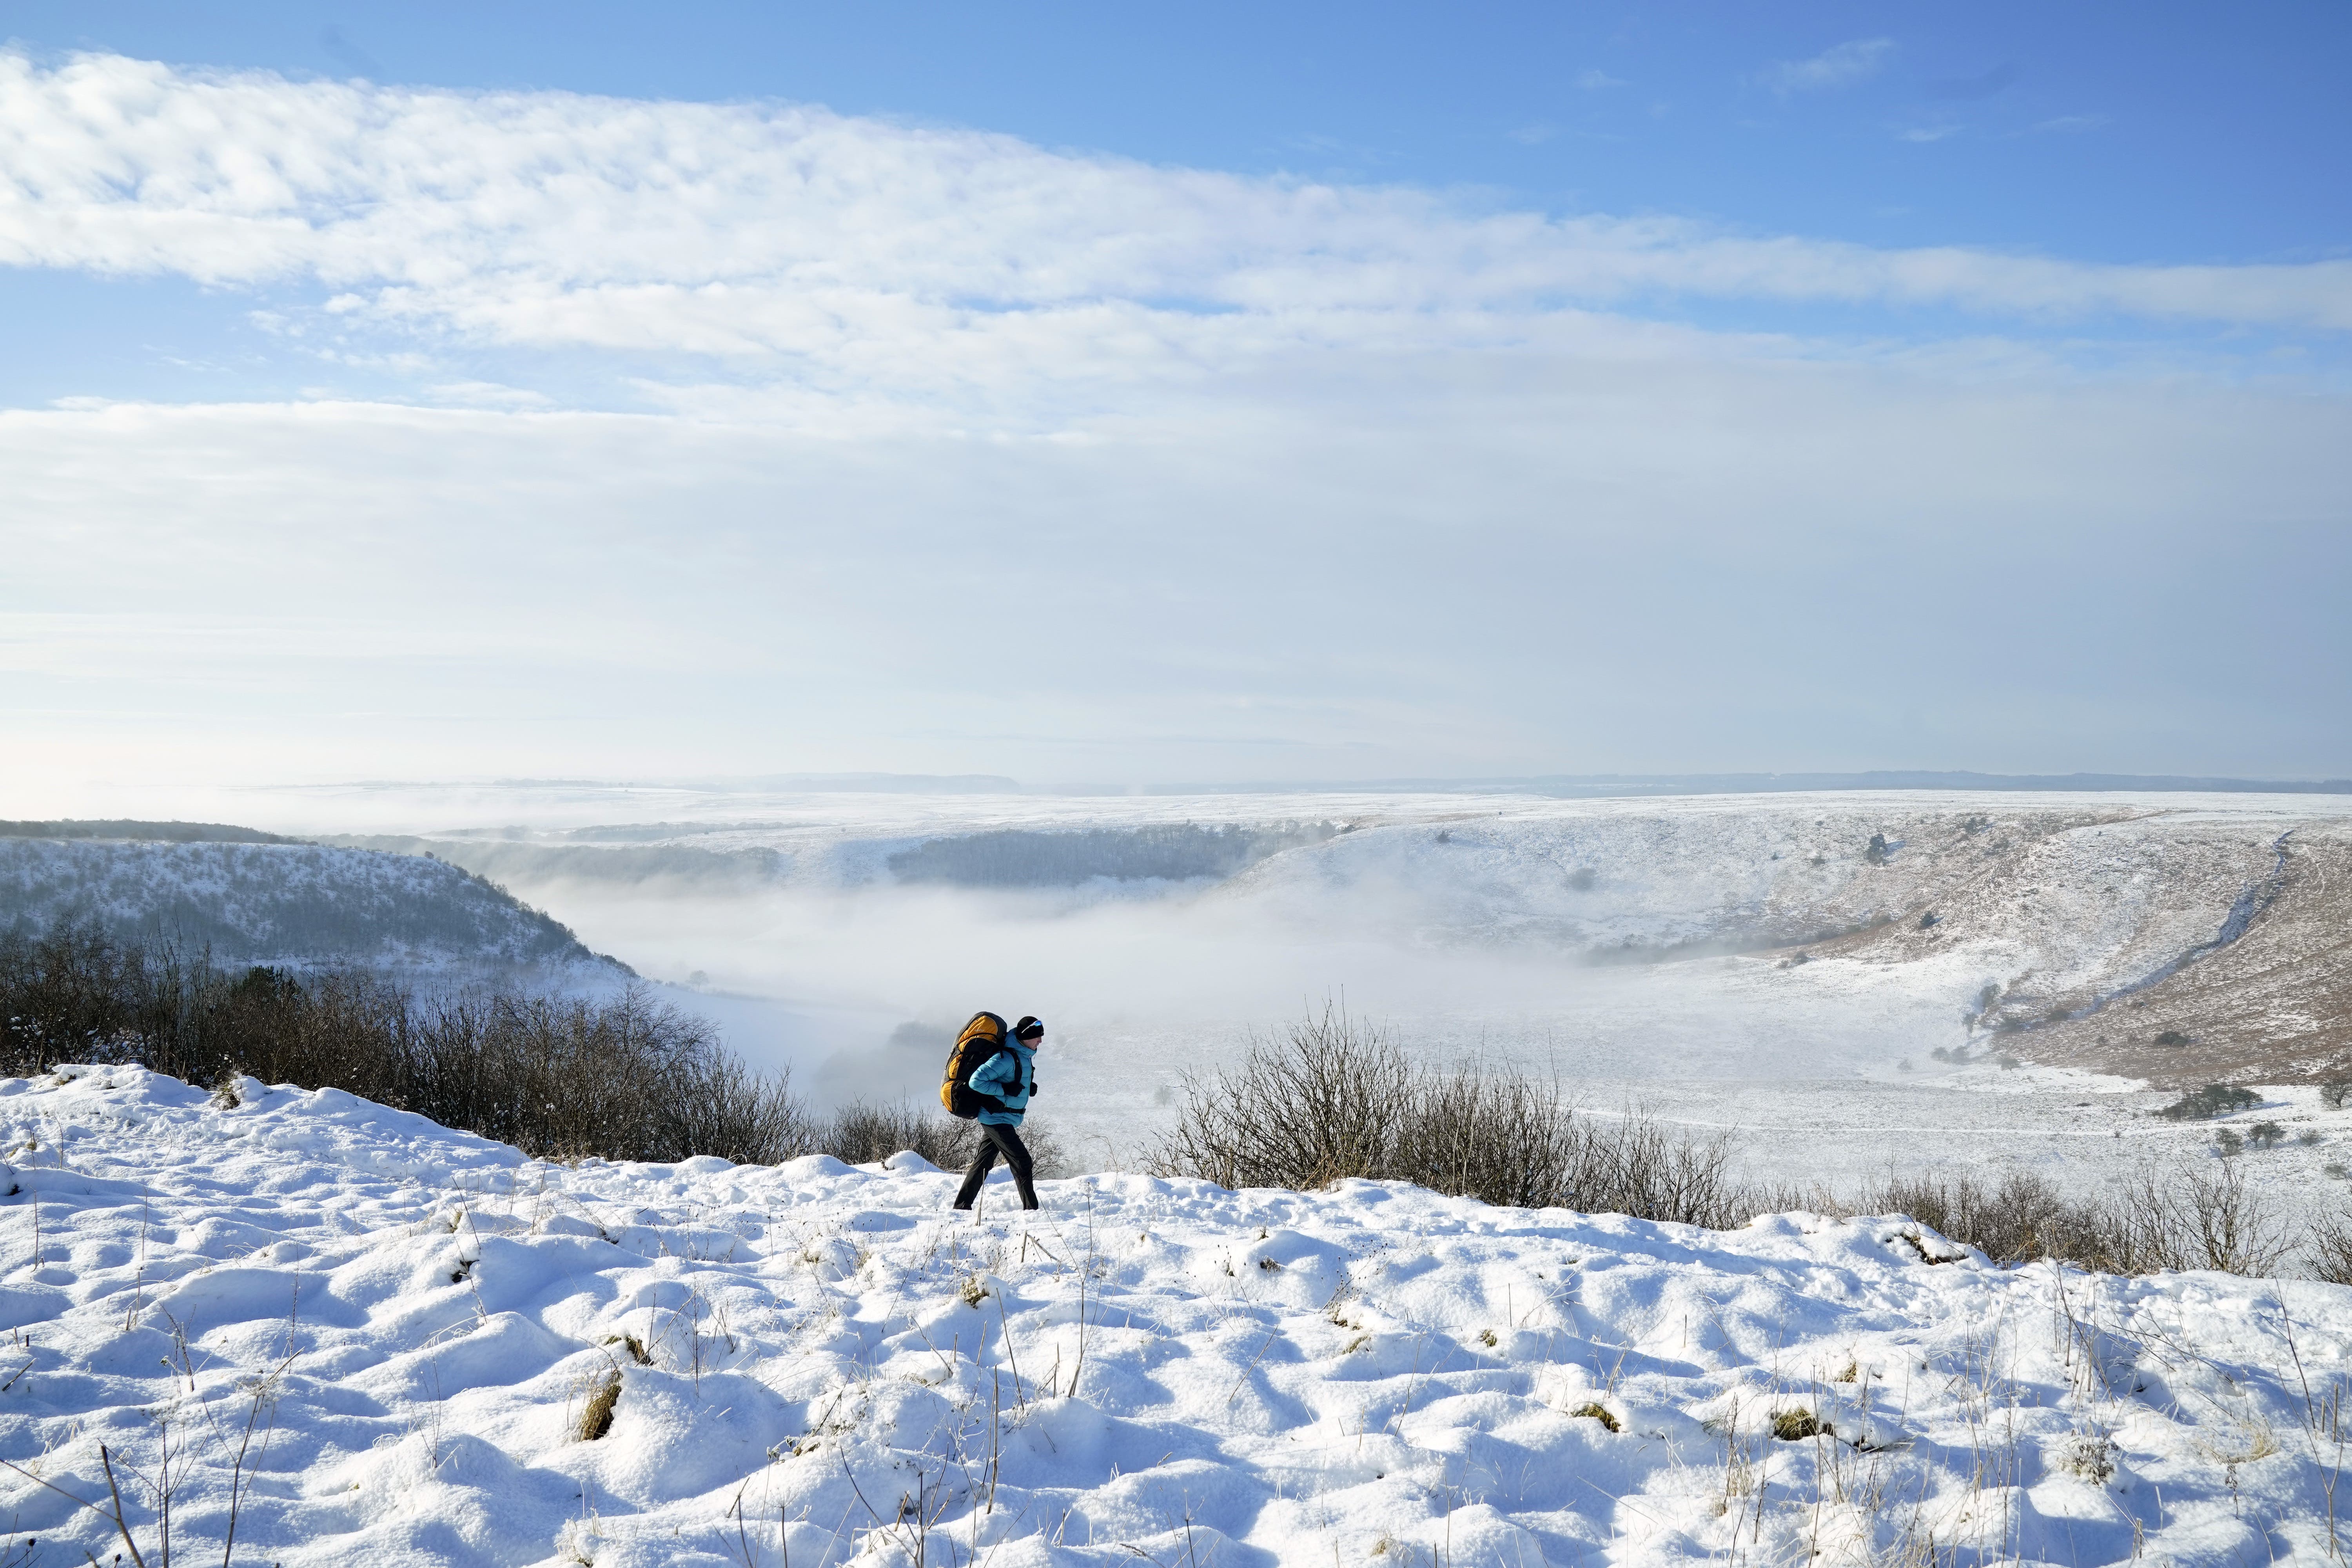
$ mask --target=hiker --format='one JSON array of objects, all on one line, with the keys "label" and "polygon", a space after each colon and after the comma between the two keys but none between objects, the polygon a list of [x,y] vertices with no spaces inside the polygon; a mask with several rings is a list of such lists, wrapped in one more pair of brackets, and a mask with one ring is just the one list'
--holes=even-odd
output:
[{"label": "hiker", "polygon": [[970,1073],[966,1082],[978,1102],[977,1125],[981,1142],[953,1205],[960,1210],[970,1210],[1000,1154],[1011,1172],[1024,1209],[1035,1210],[1040,1206],[1034,1186],[1032,1157],[1018,1132],[1029,1099],[1034,1091],[1034,1054],[1045,1032],[1042,1021],[1031,1015],[1024,1017],[1004,1036],[994,1053]]}]

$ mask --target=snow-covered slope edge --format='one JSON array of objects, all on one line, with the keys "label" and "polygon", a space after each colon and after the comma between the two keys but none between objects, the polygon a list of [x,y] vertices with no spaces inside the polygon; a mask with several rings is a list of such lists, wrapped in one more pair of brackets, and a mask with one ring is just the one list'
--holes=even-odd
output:
[{"label": "snow-covered slope edge", "polygon": [[[59,1561],[121,1551],[111,1522],[65,1500],[106,1497],[99,1448],[151,1479],[163,1439],[185,1458],[172,1486],[175,1547],[196,1561],[220,1547],[236,1486],[239,1551],[272,1563],[781,1563],[871,1562],[1171,1564],[1656,1562],[1717,1558],[1876,1560],[1922,1543],[2037,1562],[2241,1561],[2325,1549],[2338,1449],[2306,1421],[2352,1352],[2352,1290],[2200,1274],[2131,1280],[1997,1269],[1901,1221],[1776,1216],[1727,1235],[1604,1216],[1499,1209],[1369,1183],[1307,1195],[1115,1175],[1045,1184],[1045,1213],[950,1223],[948,1178],[911,1159],[858,1170],[819,1156],[784,1166],[553,1164],[338,1093],[242,1084],[233,1106],[136,1068],[0,1081],[8,1232],[0,1421],[0,1503],[14,1532]],[[152,1563],[158,1498],[126,1478],[126,1520]],[[578,1435],[593,1392],[618,1379],[604,1436]]]},{"label": "snow-covered slope edge", "polygon": [[0,839],[0,928],[38,932],[65,917],[92,917],[122,939],[163,937],[226,962],[310,963],[350,961],[416,965],[592,965],[619,973],[622,967],[588,951],[566,927],[483,879],[442,860],[309,844],[18,839]]}]

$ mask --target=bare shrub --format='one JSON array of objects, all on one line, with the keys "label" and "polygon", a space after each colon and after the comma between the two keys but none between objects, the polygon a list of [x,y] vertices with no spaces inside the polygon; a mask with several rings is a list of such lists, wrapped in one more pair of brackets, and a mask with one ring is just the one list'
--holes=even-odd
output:
[{"label": "bare shrub", "polygon": [[1577,1118],[1580,1156],[1574,1182],[1556,1201],[1562,1206],[1721,1228],[1741,1224],[1755,1212],[1734,1176],[1732,1136],[1725,1131],[1696,1137],[1671,1131],[1646,1115],[1632,1110],[1611,1121],[1589,1115]]},{"label": "bare shrub", "polygon": [[[950,1170],[968,1166],[979,1149],[980,1134],[977,1123],[962,1121],[904,1100],[887,1105],[858,1100],[838,1110],[813,1134],[813,1148],[854,1164],[882,1161],[901,1151],[911,1151],[939,1167]],[[1031,1153],[1035,1178],[1043,1180],[1068,1174],[1068,1162],[1048,1122],[1031,1115],[1018,1130]]]},{"label": "bare shrub", "polygon": [[[1895,1177],[1864,1194],[1854,1213],[1905,1213],[1955,1240],[1978,1247],[1997,1263],[2013,1265],[2050,1258],[2107,1272],[2136,1274],[2168,1269],[2212,1269],[2252,1276],[2272,1273],[2289,1252],[2290,1234],[2270,1205],[2251,1187],[2242,1168],[2229,1162],[2199,1159],[2175,1168],[2143,1165],[2110,1198],[2072,1198],[2047,1178],[2033,1173],[2010,1173],[1990,1185],[1967,1175]],[[2347,1230],[2347,1265],[2352,1265],[2352,1230]]]},{"label": "bare shrub", "polygon": [[1022,1137],[1032,1156],[1034,1178],[1040,1180],[1063,1177],[1072,1173],[1072,1162],[1048,1121],[1032,1115],[1020,1128]]},{"label": "bare shrub", "polygon": [[1491,1204],[1532,1207],[1557,1205],[1575,1184],[1588,1151],[1557,1087],[1465,1066],[1444,1076],[1419,1080],[1396,1109],[1389,1148],[1377,1171],[1453,1194],[1474,1196]]},{"label": "bare shrub", "polygon": [[756,1073],[732,1055],[715,1047],[695,1062],[683,1101],[667,1108],[666,1129],[675,1143],[740,1163],[772,1163],[813,1149],[813,1130],[805,1102],[792,1091],[788,1069],[770,1078]]},{"label": "bare shrub", "polygon": [[1979,1248],[1997,1263],[2014,1264],[2053,1256],[2091,1268],[2127,1268],[2131,1247],[2108,1206],[2069,1199],[2053,1182],[2036,1173],[2013,1172],[1989,1184],[1965,1173],[1895,1176],[1864,1194],[1855,1213],[1904,1213],[1958,1242]]},{"label": "bare shrub", "polygon": [[1314,1189],[1350,1176],[1410,1181],[1443,1193],[1517,1206],[1561,1206],[1685,1223],[1723,1225],[1744,1217],[1727,1138],[1685,1140],[1637,1112],[1607,1119],[1578,1114],[1555,1085],[1471,1062],[1445,1071],[1413,1065],[1388,1036],[1328,1006],[1276,1040],[1256,1039],[1240,1066],[1231,1073],[1187,1077],[1177,1125],[1164,1137],[1151,1163],[1160,1173],[1201,1176],[1225,1185]]},{"label": "bare shrub", "polygon": [[786,1076],[761,1077],[726,1049],[711,1026],[635,984],[607,998],[551,996],[496,986],[421,996],[383,974],[352,967],[311,975],[259,967],[234,974],[168,945],[115,942],[89,925],[67,923],[38,938],[0,935],[0,1018],[7,1021],[5,1071],[36,1072],[60,1060],[132,1061],[198,1084],[242,1074],[312,1088],[332,1087],[512,1144],[535,1156],[676,1161],[696,1153],[764,1164],[807,1152],[813,1129]]},{"label": "bare shrub", "polygon": [[2307,1269],[2312,1278],[2332,1284],[2352,1286],[2352,1218],[2334,1214],[2323,1215],[2312,1224]]},{"label": "bare shrub", "polygon": [[37,938],[15,931],[0,935],[0,1027],[5,1027],[5,1070],[18,1076],[37,1075],[60,1061],[110,1060],[117,1042],[131,1027],[136,995],[137,954],[113,941],[94,919],[66,919]]},{"label": "bare shrub", "polygon": [[1312,1190],[1346,1178],[1386,1174],[1397,1118],[1416,1086],[1414,1073],[1403,1053],[1383,1031],[1360,1025],[1328,1004],[1320,1015],[1290,1026],[1282,1041],[1254,1038],[1244,1062],[1231,1074],[1184,1075],[1184,1101],[1176,1125],[1164,1138],[1151,1163],[1161,1173],[1196,1175],[1232,1189],[1255,1186]]},{"label": "bare shrub", "polygon": [[2291,1250],[2291,1235],[2273,1209],[2250,1184],[2242,1165],[2226,1160],[2194,1162],[2166,1175],[2145,1167],[2131,1184],[2132,1206],[2148,1217],[2154,1237],[2147,1268],[2181,1269],[2200,1268],[2246,1275],[2272,1274]]},{"label": "bare shrub", "polygon": [[816,1137],[817,1149],[852,1164],[882,1161],[901,1151],[911,1151],[944,1169],[969,1164],[978,1142],[977,1126],[905,1102],[887,1106],[859,1100],[838,1110]]}]

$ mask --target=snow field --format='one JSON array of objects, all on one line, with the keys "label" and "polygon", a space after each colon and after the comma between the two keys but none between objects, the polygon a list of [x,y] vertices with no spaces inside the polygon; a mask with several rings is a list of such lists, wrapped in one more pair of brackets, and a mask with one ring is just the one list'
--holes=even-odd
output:
[{"label": "snow field", "polygon": [[236,1562],[287,1563],[974,1563],[1339,1564],[1874,1561],[1932,1550],[2050,1563],[2233,1562],[2326,1551],[2344,1449],[2326,1416],[2352,1373],[2352,1290],[2199,1274],[2127,1280],[2035,1268],[2004,1273],[1901,1220],[1780,1215],[1722,1235],[1612,1216],[1499,1209],[1374,1183],[1302,1195],[1115,1174],[1042,1184],[1048,1208],[1024,1217],[1000,1183],[981,1225],[946,1213],[952,1180],[910,1156],[860,1169],[817,1156],[782,1166],[555,1164],[340,1093],[243,1084],[222,1100],[131,1067],[0,1081],[0,1304],[4,1562],[121,1552],[113,1523],[34,1481],[102,1501],[101,1442],[115,1459],[131,1533],[156,1563],[164,1444],[175,1551],[208,1560],[236,1514]]}]

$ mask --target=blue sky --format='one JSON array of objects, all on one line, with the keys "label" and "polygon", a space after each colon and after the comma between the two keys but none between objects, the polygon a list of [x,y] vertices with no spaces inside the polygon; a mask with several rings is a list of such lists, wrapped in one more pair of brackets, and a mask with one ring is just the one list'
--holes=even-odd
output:
[{"label": "blue sky", "polygon": [[[0,701],[51,795],[164,758],[203,777],[922,769],[1077,780],[1898,766],[2310,774],[2352,773],[2344,338],[2352,328],[2352,106],[2343,6],[1031,7],[33,5],[0,12],[15,57],[0,92],[0,464],[19,500],[0,521],[22,570],[0,596]],[[972,594],[1045,613],[975,653],[950,629]]]},{"label": "blue sky", "polygon": [[2331,157],[2352,139],[2352,103],[2342,89],[2352,17],[2341,5],[1297,5],[1276,6],[578,5],[226,5],[13,4],[4,35],[37,50],[109,49],[163,60],[402,83],[707,100],[775,98],[1005,132],[1043,144],[1240,172],[1491,188],[1501,201],[1552,211],[1669,212],[1880,245],[1976,244],[2052,250],[2087,260],[2293,259],[2340,254],[2352,237],[2352,195]]}]

